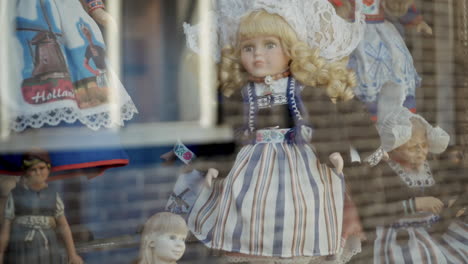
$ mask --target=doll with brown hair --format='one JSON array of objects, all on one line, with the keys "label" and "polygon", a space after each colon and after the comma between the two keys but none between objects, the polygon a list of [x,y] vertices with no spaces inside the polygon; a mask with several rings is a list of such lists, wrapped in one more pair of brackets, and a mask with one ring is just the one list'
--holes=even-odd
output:
[{"label": "doll with brown hair", "polygon": [[376,232],[368,238],[374,247],[367,252],[373,252],[374,263],[466,263],[468,259],[468,246],[465,242],[468,238],[468,223],[454,219],[442,219],[447,222],[448,230],[433,229],[434,225],[441,221],[440,214],[444,208],[450,205],[449,201],[461,194],[450,185],[444,170],[432,166],[428,159],[428,153],[439,154],[445,150],[449,141],[449,135],[440,128],[431,126],[423,117],[412,113],[407,109],[402,107],[389,113],[385,119],[378,124],[382,139],[382,145],[388,152],[390,159],[378,165],[373,172],[367,179],[362,178],[363,187],[357,182],[353,187],[354,200],[358,203],[365,229]]},{"label": "doll with brown hair", "polygon": [[144,226],[141,242],[138,264],[176,264],[176,261],[181,258],[185,250],[185,240],[188,234],[188,229],[184,219],[180,216],[169,212],[160,212],[148,219]]},{"label": "doll with brown hair", "polygon": [[[335,102],[346,101],[353,97],[352,88],[355,84],[354,74],[346,69],[346,56],[359,41],[359,31],[363,22],[348,23],[335,14],[333,7],[324,0],[278,1],[226,1],[217,1],[215,32],[219,34],[221,46],[214,50],[219,56],[219,83],[224,94],[241,94],[244,106],[245,123],[240,133],[245,142],[237,155],[235,162],[226,178],[214,180],[212,186],[203,188],[189,215],[188,225],[193,234],[208,247],[224,251],[229,262],[269,263],[295,263],[324,262],[328,256],[335,255],[333,262],[344,263],[359,250],[359,245],[343,248],[341,241],[344,193],[344,176],[327,164],[331,158],[341,168],[341,151],[346,152],[350,148],[343,138],[342,127]],[[185,26],[189,47],[196,51],[197,27]]]},{"label": "doll with brown hair", "polygon": [[421,80],[415,69],[412,57],[403,39],[397,29],[388,19],[395,16],[400,23],[407,27],[415,28],[418,32],[432,34],[432,30],[424,20],[414,5],[414,0],[330,0],[336,8],[338,13],[348,19],[353,19],[353,10],[358,3],[361,7],[366,18],[367,27],[363,39],[354,52],[350,56],[350,67],[356,72],[358,85],[355,91],[357,97],[366,104],[374,119],[384,117],[386,113],[396,106],[404,106],[416,112],[415,97],[416,89],[420,84]]},{"label": "doll with brown hair", "polygon": [[[64,213],[64,206],[59,194],[49,187],[47,181],[51,165],[47,153],[33,152],[24,155],[23,160],[24,177],[10,193],[5,208],[4,219],[0,234],[0,263],[28,264],[33,263],[64,263],[83,264],[82,259],[77,255],[69,225]],[[61,235],[62,240],[58,239],[56,232]],[[66,252],[65,254],[61,240],[65,245]]]}]

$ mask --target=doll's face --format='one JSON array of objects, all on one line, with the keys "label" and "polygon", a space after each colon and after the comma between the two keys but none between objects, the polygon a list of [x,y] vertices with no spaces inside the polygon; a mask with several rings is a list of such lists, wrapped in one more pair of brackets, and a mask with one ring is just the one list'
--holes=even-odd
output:
[{"label": "doll's face", "polygon": [[161,233],[159,232],[154,234],[154,239],[152,244],[153,252],[159,260],[170,263],[174,262],[178,260],[182,257],[185,250],[185,244],[186,234],[171,232]]},{"label": "doll's face", "polygon": [[30,167],[26,170],[26,179],[28,184],[31,185],[41,185],[45,183],[46,182],[50,172],[50,170],[48,166],[45,162],[40,162]]},{"label": "doll's face", "polygon": [[240,45],[241,53],[241,62],[246,71],[253,77],[264,77],[268,75],[272,75],[284,72],[288,67],[290,59],[284,52],[279,38],[272,36],[259,36],[241,41]]},{"label": "doll's face", "polygon": [[409,8],[414,2],[414,0],[388,0],[384,1],[384,7],[387,12],[394,16],[399,17],[400,17],[407,13],[407,12]]},{"label": "doll's face", "polygon": [[412,136],[410,140],[404,144],[392,151],[392,157],[403,162],[409,169],[418,170],[427,158],[428,150],[428,146],[426,133],[424,129],[414,126],[413,127]]}]

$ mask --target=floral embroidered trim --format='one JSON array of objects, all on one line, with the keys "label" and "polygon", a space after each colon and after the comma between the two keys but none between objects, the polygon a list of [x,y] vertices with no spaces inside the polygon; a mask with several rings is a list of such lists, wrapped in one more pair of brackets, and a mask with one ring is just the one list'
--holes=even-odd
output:
[{"label": "floral embroidered trim", "polygon": [[390,160],[386,162],[389,164],[389,165],[400,177],[407,185],[407,186],[411,188],[422,187],[429,187],[434,185],[435,183],[430,167],[427,161],[425,161],[423,167],[420,171],[414,172],[408,172],[403,169],[400,164]]},{"label": "floral embroidered trim", "polygon": [[196,155],[189,149],[180,141],[178,141],[174,147],[174,154],[183,162],[188,165],[192,160],[196,158]]},{"label": "floral embroidered trim", "polygon": [[283,143],[287,138],[286,139],[286,134],[291,130],[289,129],[265,129],[261,130],[256,131],[256,143]]}]

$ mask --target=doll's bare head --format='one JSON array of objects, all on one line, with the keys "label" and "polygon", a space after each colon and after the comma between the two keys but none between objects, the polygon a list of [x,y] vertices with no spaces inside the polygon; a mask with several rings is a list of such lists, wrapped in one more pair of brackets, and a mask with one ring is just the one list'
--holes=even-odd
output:
[{"label": "doll's bare head", "polygon": [[405,15],[410,7],[414,2],[414,0],[386,0],[388,1],[383,1],[383,5],[386,12],[392,16],[399,17]]},{"label": "doll's bare head", "polygon": [[140,251],[140,257],[139,264],[163,264],[176,263],[177,260],[181,258],[185,250],[185,239],[188,233],[188,228],[184,219],[179,215],[167,212],[160,212],[148,219],[144,226]]},{"label": "doll's bare head", "polygon": [[429,148],[427,133],[425,124],[418,118],[414,117],[410,119],[412,124],[412,131],[411,138],[407,142],[395,149],[390,152],[389,154],[392,159],[398,162],[402,163],[403,166],[413,170],[421,168],[421,167],[427,159]]}]

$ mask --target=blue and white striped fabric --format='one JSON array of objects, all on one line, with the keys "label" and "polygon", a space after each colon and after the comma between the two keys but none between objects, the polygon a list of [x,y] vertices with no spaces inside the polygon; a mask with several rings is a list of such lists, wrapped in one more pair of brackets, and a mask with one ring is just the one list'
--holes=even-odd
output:
[{"label": "blue and white striped fabric", "polygon": [[242,147],[238,155],[234,166],[226,178],[214,182],[212,188],[204,187],[189,216],[188,225],[197,238],[210,248],[256,256],[281,257],[285,258],[309,256],[323,256],[339,253],[341,249],[344,179],[326,166],[319,163],[312,149],[307,145],[280,143],[258,143]]},{"label": "blue and white striped fabric", "polygon": [[[436,239],[429,234],[425,226],[395,229],[397,228],[387,228],[381,227],[377,228],[377,238],[374,244],[374,263],[412,263],[417,264],[421,263],[436,264],[457,264],[468,263],[468,227],[466,223],[458,222],[454,222],[449,227],[447,232],[443,235],[441,239]],[[408,241],[397,241],[397,234],[400,232],[407,232],[409,236]]]}]

